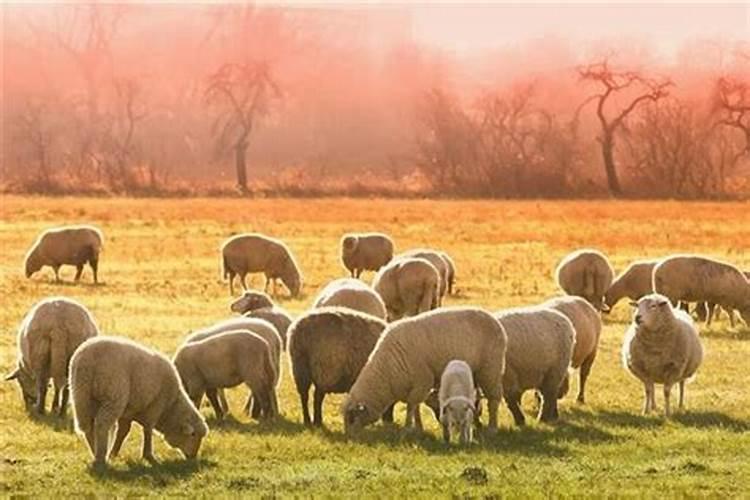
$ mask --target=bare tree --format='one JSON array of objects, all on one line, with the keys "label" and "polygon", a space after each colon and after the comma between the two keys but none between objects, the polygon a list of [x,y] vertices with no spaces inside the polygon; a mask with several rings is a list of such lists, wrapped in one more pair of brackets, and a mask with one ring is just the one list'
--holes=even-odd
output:
[{"label": "bare tree", "polygon": [[271,109],[272,99],[281,97],[280,89],[272,75],[269,63],[264,60],[240,64],[225,64],[209,77],[205,94],[207,101],[219,110],[213,129],[217,137],[217,146],[221,151],[229,147],[234,151],[238,190],[244,194],[248,192],[247,181],[246,156],[250,144],[249,138],[258,121],[268,115]]},{"label": "bare tree", "polygon": [[750,83],[739,78],[727,77],[721,77],[716,81],[715,88],[715,95],[714,110],[718,113],[717,125],[727,126],[740,131],[743,135],[745,142],[745,148],[737,154],[750,154]]},{"label": "bare tree", "polygon": [[[616,134],[623,124],[624,120],[641,104],[650,101],[654,102],[668,95],[668,89],[672,84],[671,80],[647,78],[638,72],[630,71],[616,71],[610,68],[608,60],[579,67],[578,72],[581,79],[598,84],[602,91],[587,98],[578,110],[590,102],[596,102],[596,114],[601,126],[601,134],[598,138],[602,151],[603,162],[607,179],[608,189],[613,196],[619,197],[623,194],[614,157]],[[612,114],[607,113],[607,103],[616,100],[618,95],[624,95],[628,97],[628,103]]]},{"label": "bare tree", "polygon": [[50,123],[52,112],[46,103],[38,99],[29,99],[25,104],[22,109],[15,117],[12,124],[13,130],[13,139],[16,146],[14,150],[21,157],[16,160],[27,166],[35,165],[36,168],[32,176],[37,188],[46,191],[52,186],[52,151],[58,130]]}]

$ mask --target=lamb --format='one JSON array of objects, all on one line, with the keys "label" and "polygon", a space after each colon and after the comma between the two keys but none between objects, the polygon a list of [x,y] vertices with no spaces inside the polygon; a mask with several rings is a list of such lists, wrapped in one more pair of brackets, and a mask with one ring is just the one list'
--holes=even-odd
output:
[{"label": "lamb", "polygon": [[606,256],[597,250],[581,249],[568,255],[561,261],[556,270],[557,283],[565,293],[582,297],[589,301],[596,309],[605,312],[609,310],[603,299],[613,280],[614,272]]},{"label": "lamb", "polygon": [[643,383],[645,396],[643,410],[644,415],[656,409],[654,390],[654,384],[663,384],[666,417],[670,417],[670,393],[672,385],[679,384],[679,409],[684,407],[685,382],[694,376],[702,361],[703,350],[696,327],[688,314],[671,306],[668,297],[655,293],[645,296],[632,305],[637,307],[633,322],[627,330],[622,349],[623,364],[631,373]]},{"label": "lamb", "polygon": [[209,337],[199,341],[184,343],[177,351],[173,360],[186,391],[193,402],[198,408],[204,394],[206,394],[219,420],[223,419],[225,413],[218,399],[218,389],[234,387],[244,382],[251,390],[258,408],[259,417],[266,419],[274,417],[278,411],[275,387],[278,377],[268,342],[259,335],[249,330],[238,329]]},{"label": "lamb", "polygon": [[455,263],[448,253],[443,251],[438,252],[445,262],[447,266],[447,273],[446,277],[447,293],[449,295],[454,295],[455,280],[455,276],[456,272]]},{"label": "lamb", "polygon": [[343,278],[331,282],[320,292],[313,305],[314,308],[334,306],[344,307],[369,314],[381,319],[386,319],[386,307],[380,295],[368,285],[357,279],[351,278]]},{"label": "lamb", "polygon": [[557,401],[561,388],[566,381],[575,343],[575,330],[570,320],[563,314],[555,310],[541,307],[532,307],[499,311],[496,316],[507,333],[507,349],[505,361],[505,371],[502,382],[506,403],[513,416],[516,425],[521,426],[525,424],[525,417],[519,406],[523,392],[530,389],[537,389],[542,397],[542,404],[538,419],[543,422],[551,422],[558,419]]},{"label": "lamb", "polygon": [[639,260],[631,263],[613,282],[605,294],[604,302],[608,309],[612,309],[622,298],[626,297],[632,300],[637,300],[646,295],[653,293],[652,276],[654,267],[659,263],[659,260]]},{"label": "lamb", "polygon": [[[565,315],[571,322],[575,330],[575,344],[571,361],[571,367],[579,370],[579,390],[577,398],[578,403],[585,403],[585,385],[598,350],[598,345],[602,327],[601,317],[594,307],[583,298],[572,296],[555,298],[543,303],[541,307],[553,309]],[[567,377],[561,388],[560,398],[564,396],[568,390]]]},{"label": "lamb", "polygon": [[[248,330],[258,335],[268,343],[276,375],[274,382],[274,388],[278,385],[281,374],[281,366],[280,359],[283,342],[276,328],[270,322],[259,318],[244,317],[240,318],[232,318],[215,324],[210,327],[200,330],[191,334],[186,338],[185,343],[189,343],[201,341],[219,334],[237,330]],[[244,409],[248,411],[252,406],[251,416],[256,419],[259,415],[259,407],[253,404],[254,399],[251,394]],[[218,392],[218,397],[224,413],[228,413],[228,406],[224,392],[222,388]]]},{"label": "lamb", "polygon": [[245,278],[248,273],[264,273],[266,278],[265,290],[267,293],[269,283],[273,281],[274,296],[276,291],[277,279],[281,279],[289,291],[292,297],[297,297],[301,291],[302,281],[298,265],[287,246],[281,241],[256,233],[248,233],[234,236],[226,241],[222,246],[223,277],[229,280],[230,295],[233,295],[233,284],[235,276],[239,276],[244,291],[248,289]]},{"label": "lamb", "polygon": [[[750,324],[750,282],[740,270],[730,264],[698,255],[676,255],[664,259],[653,270],[653,281],[654,291],[667,297],[675,304],[679,301],[692,302],[706,302],[718,305],[728,311],[738,310],[745,323]],[[707,319],[709,326],[712,319],[710,314]]]},{"label": "lamb", "polygon": [[93,273],[93,282],[98,284],[98,269],[99,257],[102,247],[103,237],[101,231],[96,227],[84,225],[78,226],[64,226],[47,230],[40,235],[26,255],[25,262],[25,274],[28,279],[44,266],[50,266],[54,270],[56,282],[60,282],[59,270],[62,265],[71,265],[76,266],[75,282],[79,281],[85,264],[88,263]]},{"label": "lamb", "polygon": [[442,373],[439,390],[440,420],[442,426],[444,442],[449,443],[452,429],[458,429],[461,444],[468,444],[472,441],[473,427],[473,422],[475,414],[475,399],[476,393],[471,368],[467,363],[461,360],[452,360],[447,365]]},{"label": "lamb", "polygon": [[44,415],[48,382],[51,377],[54,385],[52,411],[64,416],[69,396],[68,379],[68,366],[73,353],[84,341],[99,334],[98,328],[90,312],[81,304],[71,299],[60,297],[51,297],[38,302],[27,314],[20,325],[18,333],[18,361],[16,370],[4,378],[8,380],[18,380],[27,410],[35,409],[37,413]]},{"label": "lamb", "polygon": [[392,241],[387,235],[380,233],[346,233],[341,240],[341,259],[344,266],[351,274],[351,278],[359,278],[364,270],[378,271],[383,266],[389,263],[393,257],[393,252],[394,246]]},{"label": "lamb", "polygon": [[421,258],[426,260],[432,264],[438,272],[439,277],[440,279],[438,289],[438,306],[442,304],[442,299],[446,294],[448,290],[449,275],[450,271],[449,265],[441,252],[429,249],[414,249],[398,255],[395,259],[416,258]]},{"label": "lamb", "polygon": [[381,297],[386,306],[388,322],[407,316],[412,316],[438,307],[440,278],[437,270],[429,261],[419,258],[406,258],[393,261],[379,270],[373,281],[373,288]]},{"label": "lamb", "polygon": [[263,292],[252,290],[248,290],[231,304],[230,309],[234,312],[241,314],[247,317],[262,319],[267,321],[274,325],[281,337],[283,350],[287,349],[287,334],[289,327],[293,321],[291,315],[283,308],[273,303],[269,296]]},{"label": "lamb", "polygon": [[[308,405],[310,387],[314,384],[314,416],[312,422],[314,426],[322,426],[323,420],[322,407],[325,394],[347,392],[352,386],[386,326],[385,322],[378,318],[346,308],[334,307],[327,307],[310,311],[295,321],[290,330],[289,348],[291,365],[296,387],[301,400],[304,424],[309,426],[311,422]],[[393,422],[392,407],[383,415],[383,420]]]},{"label": "lamb", "polygon": [[70,362],[70,377],[76,429],[84,435],[97,467],[106,465],[110,430],[117,424],[116,438],[109,454],[109,460],[116,457],[133,421],[138,422],[143,428],[142,457],[152,463],[156,462],[152,447],[152,434],[154,430],[162,434],[169,445],[179,449],[187,459],[192,459],[197,455],[203,438],[209,433],[206,423],[183,389],[174,365],[162,354],[122,338],[98,336],[85,341],[75,352]]},{"label": "lamb", "polygon": [[345,431],[350,434],[375,421],[393,403],[404,400],[407,404],[407,426],[422,430],[419,406],[438,383],[447,364],[454,359],[462,359],[470,366],[477,386],[482,390],[489,403],[489,426],[491,431],[497,430],[497,409],[503,394],[503,374],[507,337],[503,326],[485,310],[469,307],[455,307],[436,310],[392,323],[382,335],[342,405]]}]

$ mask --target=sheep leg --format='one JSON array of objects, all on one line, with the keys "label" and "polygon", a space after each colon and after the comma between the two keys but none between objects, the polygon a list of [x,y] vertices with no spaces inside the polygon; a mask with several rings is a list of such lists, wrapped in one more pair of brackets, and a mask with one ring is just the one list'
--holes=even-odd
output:
[{"label": "sheep leg", "polygon": [[716,308],[716,305],[713,303],[709,303],[708,306],[708,311],[706,323],[707,326],[710,326],[712,322]]},{"label": "sheep leg", "polygon": [[735,326],[735,319],[734,310],[732,309],[728,309],[727,311],[730,321],[730,325],[733,329]]},{"label": "sheep leg", "polygon": [[228,278],[229,284],[230,297],[234,295],[233,286],[234,285],[235,273],[229,269],[228,273],[229,279]]},{"label": "sheep leg", "polygon": [[93,280],[94,284],[98,284],[98,257],[94,257],[90,259],[89,260],[89,266],[91,267],[93,275]]},{"label": "sheep leg", "polygon": [[419,410],[419,403],[415,403],[407,402],[406,428],[415,430],[420,431],[423,429],[421,420],[421,416]]},{"label": "sheep leg", "polygon": [[654,385],[651,383],[644,383],[644,399],[643,414],[646,415],[651,411],[655,409],[654,404]]},{"label": "sheep leg", "polygon": [[113,445],[109,453],[109,460],[112,460],[118,456],[121,447],[131,428],[132,422],[127,419],[120,419],[117,423],[117,430],[115,440]]},{"label": "sheep leg", "polygon": [[305,426],[310,426],[311,422],[309,410],[309,386],[299,390],[299,393],[302,410],[303,416],[303,421]]},{"label": "sheep leg", "polygon": [[240,277],[240,280],[242,288],[246,291],[248,288],[246,281],[246,274],[242,274]]},{"label": "sheep leg", "polygon": [[45,411],[46,396],[47,394],[49,378],[45,369],[40,377],[36,381],[36,401],[35,408],[36,412],[40,415],[44,415]]},{"label": "sheep leg", "polygon": [[214,410],[218,420],[222,420],[224,417],[224,413],[219,402],[216,388],[212,388],[205,391],[210,403]]},{"label": "sheep leg", "polygon": [[462,424],[461,432],[460,437],[460,444],[465,445],[470,444],[472,440],[472,435],[471,420],[465,420]]},{"label": "sheep leg", "polygon": [[542,393],[543,400],[541,410],[539,414],[539,420],[543,422],[551,422],[556,421],[559,417],[557,407],[557,391],[553,389],[547,388]]},{"label": "sheep leg", "polygon": [[417,431],[422,432],[423,430],[423,425],[421,417],[421,406],[420,404],[416,404],[414,410],[414,419],[415,427]]},{"label": "sheep leg", "polygon": [[394,421],[394,415],[393,417],[394,411],[395,403],[394,403],[387,408],[381,417],[383,422],[386,423],[392,424]]},{"label": "sheep leg", "polygon": [[217,394],[222,410],[225,414],[229,413],[229,408],[224,389],[217,389]]},{"label": "sheep leg", "polygon": [[313,417],[313,425],[316,427],[322,427],[323,413],[322,415],[323,410],[322,407],[325,395],[325,392],[321,390],[317,387],[315,387],[313,395],[314,400],[313,403],[314,404],[313,409],[314,412]]},{"label": "sheep leg", "polygon": [[670,403],[670,399],[671,385],[669,384],[664,384],[663,389],[664,398],[665,404],[665,416],[668,417],[671,415]]},{"label": "sheep leg", "polygon": [[[517,392],[509,393],[505,395],[506,404],[508,407],[514,419],[514,421],[517,426],[521,426],[525,425],[525,417],[521,411],[520,404],[521,394]],[[490,414],[492,411],[490,405]]]},{"label": "sheep leg", "polygon": [[52,266],[55,274],[55,283],[60,283],[61,281],[59,274],[60,265],[54,265]]},{"label": "sheep leg", "polygon": [[592,367],[594,361],[596,357],[596,350],[592,355],[585,359],[580,368],[579,373],[579,390],[577,398],[577,402],[581,404],[585,404],[585,386]]},{"label": "sheep leg", "polygon": [[99,409],[94,419],[95,460],[94,461],[95,466],[101,466],[105,465],[109,446],[109,436],[110,432],[122,413],[126,404],[126,399],[119,401],[104,403]]},{"label": "sheep leg", "polygon": [[58,415],[61,417],[64,417],[68,403],[69,397],[69,385],[66,384],[62,389],[61,394],[61,398]]},{"label": "sheep leg", "polygon": [[684,379],[679,382],[679,402],[678,406],[681,411],[684,407],[685,385],[685,381]]},{"label": "sheep leg", "polygon": [[77,264],[76,267],[76,273],[74,278],[74,282],[78,283],[80,279],[82,274],[84,265],[82,264]]},{"label": "sheep leg", "polygon": [[443,439],[446,444],[450,444],[450,429],[448,425],[442,422],[441,423]]},{"label": "sheep leg", "polygon": [[61,388],[56,385],[55,384],[54,389],[51,410],[52,413],[59,413],[59,401],[61,394]]},{"label": "sheep leg", "polygon": [[153,443],[152,445],[153,429],[149,426],[145,426],[144,424],[143,429],[142,458],[152,464],[156,464],[157,461],[153,453]]}]

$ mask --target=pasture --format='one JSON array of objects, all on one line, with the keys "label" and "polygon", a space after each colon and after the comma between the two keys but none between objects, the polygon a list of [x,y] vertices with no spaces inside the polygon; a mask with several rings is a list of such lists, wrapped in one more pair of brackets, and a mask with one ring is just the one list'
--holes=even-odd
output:
[{"label": "pasture", "polygon": [[[687,410],[666,421],[661,415],[641,416],[642,386],[621,367],[620,343],[632,310],[623,300],[606,319],[599,354],[589,379],[586,405],[575,404],[576,376],[570,394],[561,403],[561,422],[552,426],[531,422],[523,429],[513,428],[508,410],[501,406],[501,431],[495,436],[478,435],[480,442],[466,449],[442,444],[437,423],[423,406],[426,434],[414,435],[380,424],[367,428],[356,441],[345,440],[338,408],[341,397],[327,397],[323,430],[305,429],[286,358],[279,393],[281,417],[272,423],[256,423],[241,413],[246,389],[229,390],[232,417],[218,424],[206,403],[202,410],[211,428],[196,463],[187,463],[159,437],[154,449],[161,462],[155,468],[140,460],[140,428],[135,426],[119,457],[105,473],[94,473],[84,441],[74,434],[70,409],[64,421],[48,416],[31,420],[25,413],[16,383],[0,383],[0,495],[202,495],[303,496],[360,495],[392,497],[410,494],[421,496],[623,496],[742,495],[750,490],[750,328],[740,323],[732,329],[726,316],[708,328],[700,326],[707,355],[695,381],[687,387]],[[130,337],[171,355],[186,333],[230,315],[228,290],[219,273],[219,244],[235,232],[257,231],[283,239],[294,252],[305,276],[302,296],[294,301],[282,296],[279,303],[296,314],[305,310],[324,283],[346,274],[339,261],[339,237],[348,230],[378,230],[391,234],[399,251],[418,246],[433,246],[450,252],[457,264],[457,292],[446,304],[476,304],[492,310],[535,303],[557,293],[552,275],[555,265],[569,250],[590,245],[606,252],[618,272],[636,258],[679,252],[707,253],[750,270],[750,207],[749,203],[462,201],[207,199],[188,200],[4,197],[0,203],[0,294],[0,362],[6,372],[14,365],[17,324],[36,301],[50,295],[68,295],[88,305],[103,332]],[[54,225],[85,222],[98,225],[105,234],[99,286],[92,286],[88,267],[81,284],[71,284],[74,268],[63,268],[64,284],[54,284],[49,268],[28,281],[21,272],[24,254],[39,232]],[[536,403],[527,392],[524,409],[530,413]],[[397,404],[396,422],[403,424],[404,406]],[[250,278],[255,288],[263,285],[259,275]],[[661,391],[657,390],[657,406],[663,411]]]}]

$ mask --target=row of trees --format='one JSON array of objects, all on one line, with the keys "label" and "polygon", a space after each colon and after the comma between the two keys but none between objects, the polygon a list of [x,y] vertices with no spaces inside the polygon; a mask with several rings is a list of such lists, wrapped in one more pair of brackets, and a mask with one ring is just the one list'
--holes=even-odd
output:
[{"label": "row of trees", "polygon": [[[261,172],[276,179],[304,178],[306,185],[332,177],[357,179],[364,170],[369,184],[374,177],[404,185],[415,180],[429,194],[497,197],[648,196],[702,198],[748,195],[750,184],[750,51],[739,43],[731,49],[732,62],[704,70],[690,80],[681,69],[664,68],[672,77],[658,77],[607,56],[586,64],[550,64],[548,71],[526,76],[516,66],[512,77],[487,86],[465,77],[461,63],[393,36],[391,48],[374,50],[355,36],[364,29],[353,15],[260,8],[250,4],[193,7],[200,23],[185,26],[184,10],[161,7],[155,28],[147,23],[147,6],[89,4],[15,12],[13,27],[4,33],[6,69],[3,115],[2,182],[20,189],[45,192],[92,187],[118,193],[161,192],[189,178],[206,189],[232,183],[240,193],[248,193]],[[149,35],[172,22],[181,27],[159,46]],[[398,25],[398,17],[381,20],[388,29]]]}]

